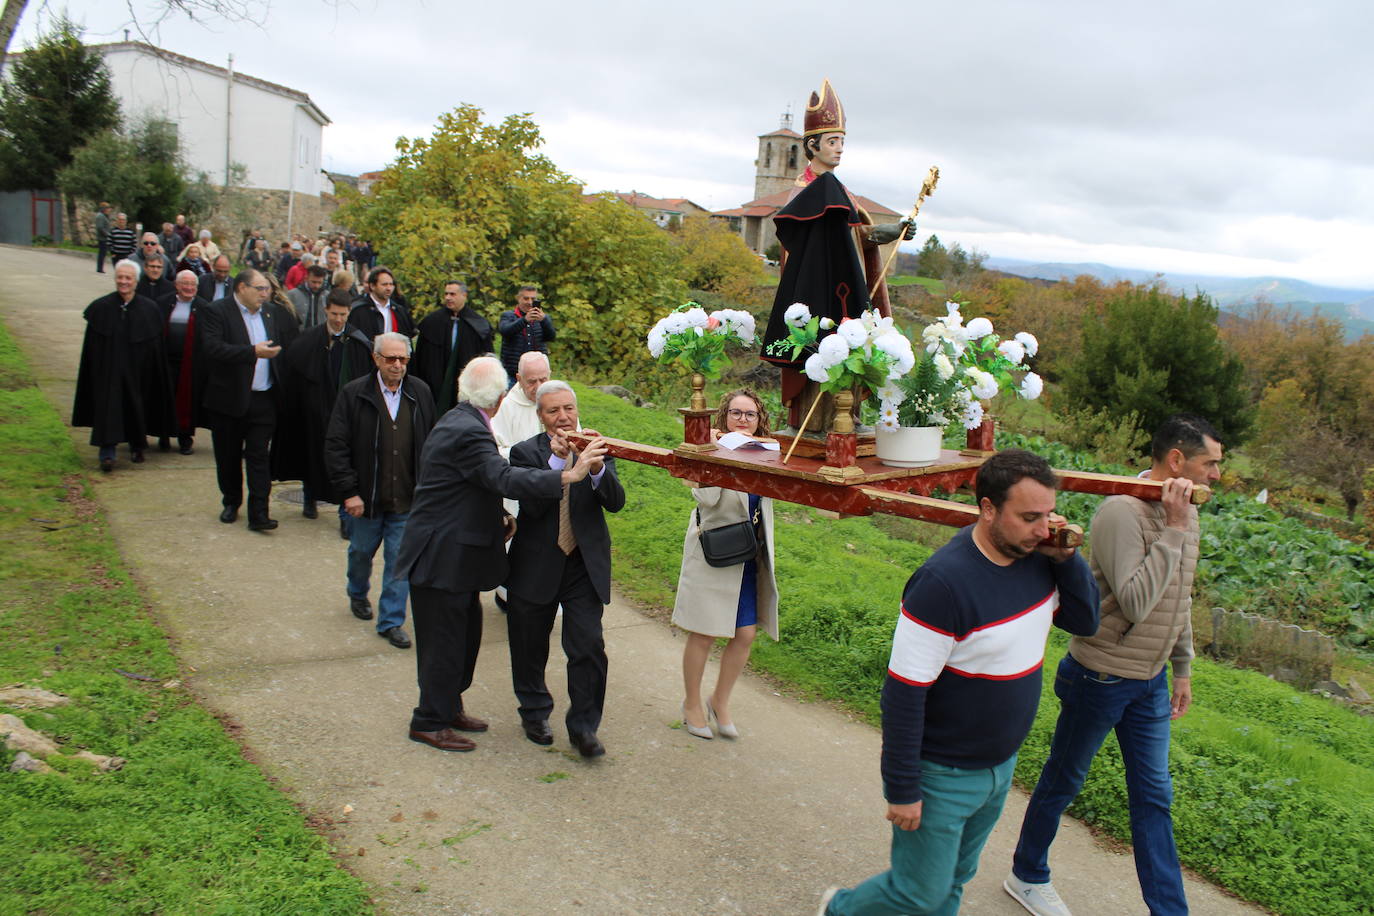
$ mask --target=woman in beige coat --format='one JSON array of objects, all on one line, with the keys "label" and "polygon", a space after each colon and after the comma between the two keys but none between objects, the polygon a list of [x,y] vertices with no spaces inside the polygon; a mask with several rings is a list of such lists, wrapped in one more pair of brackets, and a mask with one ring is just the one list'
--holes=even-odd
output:
[{"label": "woman in beige coat", "polygon": [[[672,622],[689,633],[683,657],[685,697],[683,708],[684,726],[692,736],[713,738],[712,725],[722,737],[739,737],[729,707],[731,692],[747,662],[755,634],[760,625],[775,641],[778,637],[777,611],[778,601],[774,568],[772,499],[716,487],[698,487],[693,490],[695,507],[689,518]],[[756,559],[728,567],[712,567],[706,563],[699,541],[700,531],[745,521],[753,517],[761,546]],[[756,437],[768,436],[768,414],[752,391],[741,388],[724,396],[715,419],[713,436],[733,431]],[[703,702],[701,687],[707,660],[717,638],[727,639],[714,692]]]}]

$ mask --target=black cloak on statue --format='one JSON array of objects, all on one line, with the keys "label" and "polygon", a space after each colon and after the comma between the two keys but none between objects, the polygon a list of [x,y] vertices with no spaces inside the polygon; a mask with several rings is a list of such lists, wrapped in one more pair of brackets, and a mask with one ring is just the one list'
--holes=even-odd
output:
[{"label": "black cloak on statue", "polygon": [[[870,307],[867,280],[853,230],[864,223],[852,200],[833,172],[823,172],[808,185],[774,216],[777,237],[785,253],[784,265],[764,338],[763,359],[776,365],[800,370],[808,354],[802,353],[793,361],[790,351],[779,354],[768,353],[768,345],[789,335],[783,317],[787,308],[798,302],[805,304],[814,316],[828,317],[837,323],[846,318],[856,318]],[[824,338],[829,332],[821,331],[819,337]]]},{"label": "black cloak on statue", "polygon": [[145,437],[175,435],[170,379],[165,358],[162,313],[154,302],[136,294],[126,306],[116,291],[92,301],[83,314],[87,323],[82,347],[72,413],[73,427],[91,427],[90,445],[105,446],[127,441],[134,449],[143,449]]}]

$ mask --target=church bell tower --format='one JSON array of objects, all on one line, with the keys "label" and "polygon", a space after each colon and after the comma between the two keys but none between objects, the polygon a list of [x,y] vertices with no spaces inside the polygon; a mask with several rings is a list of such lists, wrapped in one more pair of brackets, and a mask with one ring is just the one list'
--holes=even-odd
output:
[{"label": "church bell tower", "polygon": [[790,109],[781,116],[779,129],[759,136],[759,146],[756,161],[755,200],[792,187],[796,177],[806,166],[801,136],[792,129],[792,116]]}]

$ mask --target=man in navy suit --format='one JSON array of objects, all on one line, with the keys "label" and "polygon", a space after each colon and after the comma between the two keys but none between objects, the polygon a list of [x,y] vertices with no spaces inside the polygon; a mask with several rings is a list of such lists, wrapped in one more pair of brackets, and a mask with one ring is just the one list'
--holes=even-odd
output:
[{"label": "man in navy suit", "polygon": [[290,316],[275,306],[264,306],[272,290],[263,274],[247,268],[234,278],[231,295],[213,303],[204,313],[200,323],[202,351],[208,371],[202,404],[209,416],[218,480],[224,507],[219,519],[225,523],[234,523],[243,500],[243,478],[245,468],[248,482],[248,527],[255,531],[271,531],[278,523],[267,515],[271,484],[270,443],[276,422],[276,372],[273,362],[293,335]]},{"label": "man in navy suit", "polygon": [[[510,553],[507,618],[513,683],[526,736],[541,746],[553,743],[547,720],[554,704],[544,680],[551,632],[559,604],[563,608],[562,645],[567,658],[567,676],[570,704],[565,720],[570,740],[584,757],[596,757],[606,752],[597,735],[603,710],[608,668],[602,629],[603,606],[610,601],[610,539],[604,513],[620,511],[626,501],[612,458],[586,460],[588,477],[563,489],[560,499],[530,498],[520,499],[520,521]],[[576,395],[564,381],[550,380],[536,389],[536,411],[545,431],[514,445],[509,456],[512,467],[563,469],[580,461],[566,436],[579,428]],[[583,429],[583,433],[597,437],[595,430]]]},{"label": "man in navy suit", "polygon": [[444,751],[471,751],[476,745],[457,731],[486,732],[488,723],[465,712],[462,695],[470,685],[481,641],[482,613],[478,593],[495,587],[506,579],[508,564],[504,541],[513,521],[503,512],[502,497],[559,499],[565,485],[579,482],[606,454],[606,444],[598,437],[582,452],[582,460],[564,470],[513,468],[499,454],[489,423],[506,391],[505,371],[496,357],[480,357],[469,362],[459,378],[460,403],[435,423],[422,452],[418,481],[396,563],[396,577],[409,579],[420,695],[410,723],[409,738]]}]

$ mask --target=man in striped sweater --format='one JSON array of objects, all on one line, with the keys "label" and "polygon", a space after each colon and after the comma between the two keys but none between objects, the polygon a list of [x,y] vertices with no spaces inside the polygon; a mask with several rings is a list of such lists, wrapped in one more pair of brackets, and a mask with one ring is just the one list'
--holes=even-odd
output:
[{"label": "man in striped sweater", "polygon": [[883,727],[882,776],[892,830],[891,869],[847,890],[827,891],[821,914],[955,914],[958,910],[964,885],[974,876],[982,848],[999,816],[1010,784],[1017,751],[1034,720],[1040,694],[1044,646],[1051,625],[1084,636],[1097,631],[1097,588],[1087,563],[1072,549],[1044,545],[1054,513],[1057,480],[1045,459],[1023,450],[1005,450],[989,458],[979,470],[974,487],[980,513],[976,524],[959,532],[918,569],[906,585],[882,697]]}]

